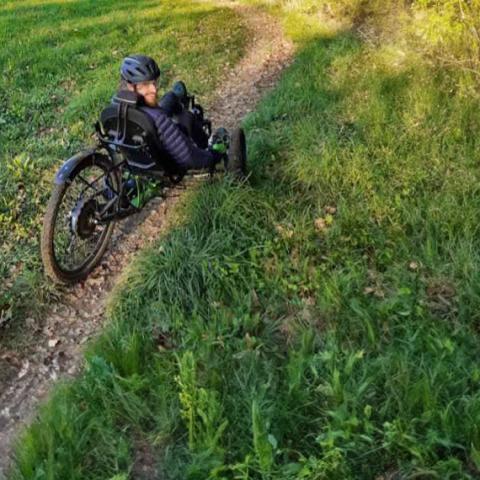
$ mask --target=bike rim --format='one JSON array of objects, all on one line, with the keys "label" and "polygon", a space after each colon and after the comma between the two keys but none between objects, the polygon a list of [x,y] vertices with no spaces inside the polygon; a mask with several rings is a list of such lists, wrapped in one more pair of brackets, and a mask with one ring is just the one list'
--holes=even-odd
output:
[{"label": "bike rim", "polygon": [[109,199],[104,197],[108,191],[106,187],[107,183],[107,173],[101,166],[93,164],[81,169],[67,186],[63,193],[56,215],[53,233],[53,252],[56,264],[63,273],[74,275],[84,270],[93,259],[101,248],[108,233],[108,223],[101,223],[99,214]]}]

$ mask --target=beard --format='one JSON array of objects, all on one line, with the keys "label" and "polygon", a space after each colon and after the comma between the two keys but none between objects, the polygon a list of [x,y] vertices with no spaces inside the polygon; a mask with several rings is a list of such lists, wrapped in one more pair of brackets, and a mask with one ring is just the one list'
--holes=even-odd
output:
[{"label": "beard", "polygon": [[157,106],[157,96],[155,95],[148,95],[143,97],[146,105],[152,107]]}]

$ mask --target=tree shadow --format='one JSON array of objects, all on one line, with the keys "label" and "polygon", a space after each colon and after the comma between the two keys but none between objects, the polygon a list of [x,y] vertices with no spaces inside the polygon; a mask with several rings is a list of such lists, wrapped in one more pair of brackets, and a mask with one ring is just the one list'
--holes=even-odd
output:
[{"label": "tree shadow", "polygon": [[[474,226],[461,226],[465,216],[475,218],[476,200],[467,202],[478,189],[479,172],[464,165],[475,156],[475,149],[467,138],[449,139],[459,124],[475,124],[472,108],[464,111],[451,100],[451,94],[445,86],[445,73],[427,64],[387,61],[359,41],[351,31],[344,31],[331,38],[318,36],[309,40],[298,53],[295,61],[281,81],[279,87],[267,97],[259,110],[246,120],[253,171],[252,180],[258,188],[274,189],[279,196],[294,195],[297,215],[310,211],[312,216],[323,217],[322,205],[335,205],[340,211],[326,237],[330,245],[336,243],[359,253],[358,262],[365,258],[382,271],[403,260],[424,254],[427,262],[438,262],[440,258],[448,259],[454,242],[461,248],[467,248],[468,241],[478,244],[469,232],[475,230]],[[452,227],[455,232],[455,241],[444,234]],[[426,252],[430,243],[435,246],[431,253]],[[456,178],[449,172],[456,172]]]}]

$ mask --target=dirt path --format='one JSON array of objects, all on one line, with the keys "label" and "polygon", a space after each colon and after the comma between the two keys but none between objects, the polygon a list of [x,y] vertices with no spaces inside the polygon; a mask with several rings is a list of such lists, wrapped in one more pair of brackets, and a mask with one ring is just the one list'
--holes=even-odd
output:
[{"label": "dirt path", "polygon": [[[56,380],[74,375],[82,368],[84,344],[101,330],[107,298],[127,265],[131,262],[137,251],[147,246],[166,230],[176,205],[186,185],[182,185],[166,192],[165,198],[152,201],[141,213],[119,224],[108,253],[100,265],[87,281],[64,292],[40,327],[32,323],[31,328],[37,328],[34,345],[21,354],[0,348],[0,479],[4,477],[15,434],[23,425],[31,420],[38,402],[45,397]],[[284,37],[281,26],[271,16],[250,7],[241,6],[233,1],[222,1],[218,4],[232,8],[243,17],[249,29],[250,38],[246,54],[236,67],[228,72],[215,93],[215,97],[206,108],[207,114],[215,126],[223,125],[230,128],[238,124],[245,115],[254,109],[261,96],[276,83],[282,70],[291,61],[294,49],[292,44]],[[195,180],[187,180],[187,184]]]}]

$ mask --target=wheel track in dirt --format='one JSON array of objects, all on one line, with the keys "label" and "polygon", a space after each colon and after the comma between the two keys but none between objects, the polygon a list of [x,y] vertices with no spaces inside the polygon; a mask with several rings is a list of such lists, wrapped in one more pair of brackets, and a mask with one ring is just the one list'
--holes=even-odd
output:
[{"label": "wheel track in dirt", "polygon": [[[167,231],[176,205],[182,196],[182,188],[193,185],[196,180],[187,180],[185,185],[176,187],[168,191],[165,197],[153,200],[141,213],[118,224],[108,251],[100,265],[85,282],[62,292],[59,302],[53,306],[40,327],[33,322],[30,327],[35,329],[35,343],[19,355],[0,346],[0,369],[4,369],[0,381],[0,480],[4,477],[9,461],[15,436],[22,426],[31,421],[39,401],[45,398],[55,381],[75,376],[83,366],[83,349],[86,342],[100,332],[104,321],[105,306],[110,293],[138,251],[152,243],[161,233]],[[214,97],[205,105],[207,114],[215,126],[223,125],[231,129],[253,110],[262,96],[275,85],[282,71],[292,61],[294,50],[293,44],[286,39],[278,21],[263,11],[250,7],[240,5],[234,1],[223,0],[216,3],[220,6],[231,8],[243,17],[249,33],[249,39],[246,54],[234,68],[225,72],[225,77],[219,84]]]}]

